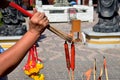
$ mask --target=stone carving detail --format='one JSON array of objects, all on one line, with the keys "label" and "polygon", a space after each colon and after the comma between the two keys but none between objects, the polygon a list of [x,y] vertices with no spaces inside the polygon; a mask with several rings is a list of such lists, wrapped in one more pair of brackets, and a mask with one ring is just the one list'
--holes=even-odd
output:
[{"label": "stone carving detail", "polygon": [[19,36],[24,34],[27,30],[27,29],[26,25],[21,24],[26,21],[25,20],[25,19],[21,13],[15,9],[11,7],[6,7],[8,8],[2,9],[0,11],[2,14],[2,19],[1,19],[3,23],[4,24],[0,26],[0,36]]},{"label": "stone carving detail", "polygon": [[119,32],[120,30],[120,23],[118,11],[119,10],[118,1],[118,0],[98,0],[98,9],[97,7],[99,20],[98,23],[93,27],[93,31],[98,32],[110,33],[111,32]]},{"label": "stone carving detail", "polygon": [[55,0],[55,2],[54,6],[69,6],[69,4],[68,0]]}]

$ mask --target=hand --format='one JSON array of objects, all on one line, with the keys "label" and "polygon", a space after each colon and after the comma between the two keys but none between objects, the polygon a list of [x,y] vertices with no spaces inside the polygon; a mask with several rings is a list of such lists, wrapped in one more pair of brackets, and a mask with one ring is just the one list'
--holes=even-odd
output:
[{"label": "hand", "polygon": [[33,15],[31,19],[30,18],[29,26],[29,30],[30,32],[39,34],[43,33],[47,26],[49,22],[49,21],[45,15],[45,13],[37,12],[37,10],[35,9],[33,9]]}]

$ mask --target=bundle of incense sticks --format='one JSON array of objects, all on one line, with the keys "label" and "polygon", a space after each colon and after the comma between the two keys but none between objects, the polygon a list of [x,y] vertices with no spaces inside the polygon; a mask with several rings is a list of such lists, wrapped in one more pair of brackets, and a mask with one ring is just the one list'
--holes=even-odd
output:
[{"label": "bundle of incense sticks", "polygon": [[[10,6],[18,10],[27,16],[32,17],[33,15],[18,5],[16,3],[5,0],[0,0],[0,8],[5,8],[9,6]],[[73,41],[72,40],[72,37],[61,31],[49,25],[48,25],[47,29],[54,33],[63,39],[69,42]]]},{"label": "bundle of incense sticks", "polygon": [[[93,70],[93,80],[102,80],[103,70],[105,73],[105,77],[107,78],[103,80],[110,80],[108,79],[108,75],[107,64],[106,59],[103,55],[103,65],[101,66],[100,73],[97,79],[96,76],[97,71],[96,66],[97,68],[96,63],[96,57],[94,60],[94,67],[89,69],[90,70],[88,70],[81,76],[82,78],[82,80],[90,80],[91,73]],[[86,79],[84,79],[84,74],[86,77]]]},{"label": "bundle of incense sticks", "polygon": [[[106,78],[106,80],[110,80],[108,79],[108,75],[107,64],[106,59],[103,55],[103,66],[101,67],[100,74],[97,80],[101,80],[103,74],[103,70],[104,70]],[[94,62],[94,67],[95,71],[94,74],[96,78],[96,70],[96,68],[95,70],[96,64],[96,58]],[[96,80],[96,79],[95,77],[94,80]]]},{"label": "bundle of incense sticks", "polygon": [[[71,43],[71,59],[69,53],[69,48],[67,42],[68,41],[65,41],[64,46],[65,50],[66,62],[67,67],[68,71],[69,77],[70,80],[74,80],[74,76],[75,62],[75,49],[74,42]],[[70,68],[72,71],[72,76],[71,73]]]}]

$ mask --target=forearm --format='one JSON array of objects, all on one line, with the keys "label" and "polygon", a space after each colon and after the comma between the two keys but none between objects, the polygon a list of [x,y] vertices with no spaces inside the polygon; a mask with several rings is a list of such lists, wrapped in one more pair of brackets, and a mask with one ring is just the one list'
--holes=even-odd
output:
[{"label": "forearm", "polygon": [[16,68],[16,67],[22,60],[26,54],[28,50],[32,47],[40,36],[41,32],[42,34],[43,32],[46,28],[49,22],[49,21],[45,15],[44,13],[36,12],[38,11],[34,9],[33,12],[34,15],[32,17],[29,22],[29,31],[27,32],[26,33],[16,44],[7,50],[2,54],[0,54],[0,77],[7,74],[12,71],[12,70]]},{"label": "forearm", "polygon": [[[2,72],[7,72],[9,73],[10,72],[10,68],[14,68],[13,69],[19,64],[26,54],[27,52],[32,46],[40,36],[40,35],[36,33],[36,34],[31,33],[33,32],[28,31],[16,44],[4,52],[4,53],[0,55],[0,67],[1,65],[0,70],[0,75],[4,73]],[[12,72],[12,69],[11,70]],[[8,73],[5,73],[6,74]]]}]

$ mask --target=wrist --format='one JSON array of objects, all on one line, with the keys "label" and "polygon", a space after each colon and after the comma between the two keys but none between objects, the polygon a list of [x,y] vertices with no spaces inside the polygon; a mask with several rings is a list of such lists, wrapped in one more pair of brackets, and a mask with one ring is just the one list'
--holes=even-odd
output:
[{"label": "wrist", "polygon": [[40,37],[40,33],[37,31],[33,29],[32,30],[28,30],[28,32],[29,32],[31,36],[35,36],[36,38],[39,37]]},{"label": "wrist", "polygon": [[40,36],[40,32],[33,29],[31,29],[27,31],[31,33],[31,34]]}]

